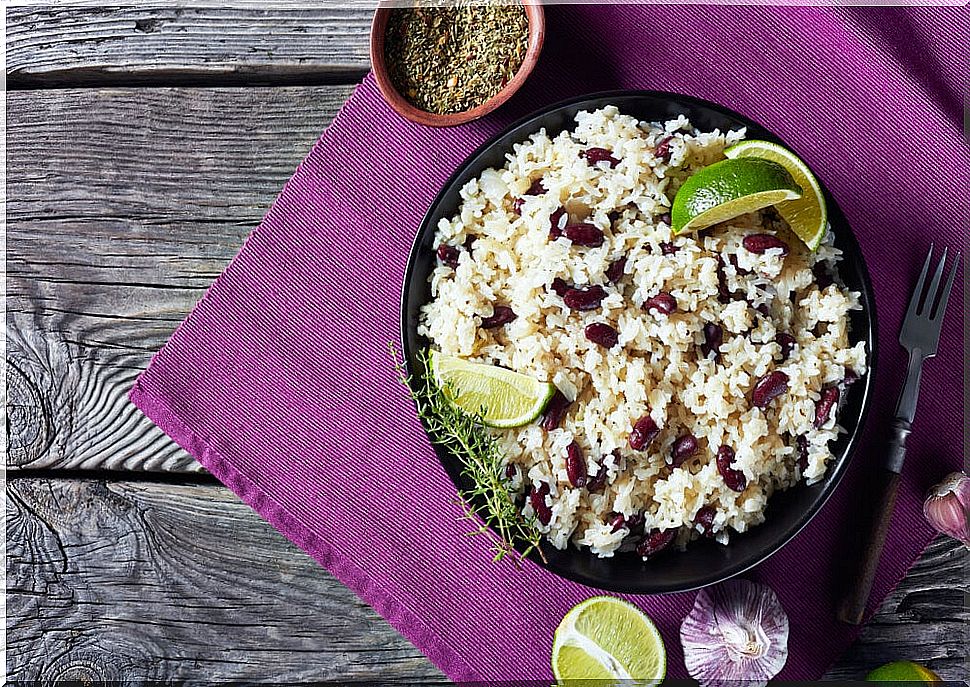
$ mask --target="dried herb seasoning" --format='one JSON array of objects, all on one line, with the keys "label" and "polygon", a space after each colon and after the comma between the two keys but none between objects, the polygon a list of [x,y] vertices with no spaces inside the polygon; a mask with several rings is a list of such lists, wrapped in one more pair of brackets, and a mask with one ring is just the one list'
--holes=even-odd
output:
[{"label": "dried herb seasoning", "polygon": [[402,8],[393,9],[386,28],[385,47],[388,70],[395,87],[411,104],[423,110],[437,114],[450,114],[465,111],[482,104],[500,91],[517,72],[525,57],[528,43],[528,20],[522,5],[473,5],[462,2],[453,6]]}]

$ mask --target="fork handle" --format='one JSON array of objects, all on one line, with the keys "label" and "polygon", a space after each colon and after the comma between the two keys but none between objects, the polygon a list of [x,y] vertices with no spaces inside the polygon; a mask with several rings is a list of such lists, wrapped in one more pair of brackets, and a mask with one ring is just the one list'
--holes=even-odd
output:
[{"label": "fork handle", "polygon": [[[838,619],[847,624],[861,625],[891,519],[896,498],[900,477],[898,473],[890,470],[880,469],[876,484],[875,494],[877,499],[868,530],[868,536],[862,540],[863,548],[857,571],[849,583],[847,592],[841,601],[837,614]],[[891,450],[905,451],[905,434],[902,438],[902,445],[897,448],[895,437]]]}]

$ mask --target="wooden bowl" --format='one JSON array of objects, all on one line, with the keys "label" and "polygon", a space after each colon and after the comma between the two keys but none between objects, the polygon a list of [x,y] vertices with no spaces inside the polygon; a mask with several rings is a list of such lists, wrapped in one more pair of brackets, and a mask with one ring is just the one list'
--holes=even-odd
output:
[{"label": "wooden bowl", "polygon": [[532,71],[537,61],[544,41],[545,27],[544,9],[538,0],[522,0],[528,21],[528,45],[523,62],[514,76],[501,90],[484,103],[471,109],[451,114],[435,114],[415,107],[397,90],[392,81],[386,63],[384,46],[387,22],[394,7],[380,7],[375,11],[370,34],[370,60],[378,87],[385,99],[396,112],[407,119],[426,126],[443,127],[460,125],[482,117],[505,103],[522,85]]}]

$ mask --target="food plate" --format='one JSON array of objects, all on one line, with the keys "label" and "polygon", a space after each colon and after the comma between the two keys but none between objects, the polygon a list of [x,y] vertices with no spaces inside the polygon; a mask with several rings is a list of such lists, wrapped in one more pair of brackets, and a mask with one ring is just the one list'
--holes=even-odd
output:
[{"label": "food plate", "polygon": [[[559,576],[594,587],[622,593],[664,593],[684,591],[712,584],[743,572],[776,552],[810,521],[837,487],[858,442],[870,401],[876,357],[874,297],[864,259],[844,215],[823,185],[835,247],[843,252],[838,278],[848,289],[858,292],[861,309],[849,312],[850,343],[865,342],[869,372],[846,391],[838,422],[847,431],[829,446],[834,457],[823,479],[809,486],[803,484],[771,495],[765,515],[765,522],[741,534],[732,534],[729,545],[722,545],[710,540],[693,541],[685,552],[673,552],[644,561],[633,553],[619,553],[611,558],[598,558],[586,549],[543,547],[546,562],[533,553],[529,557]],[[430,343],[418,335],[419,310],[432,297],[428,278],[436,264],[432,241],[440,219],[453,216],[460,204],[459,189],[490,167],[501,168],[511,147],[543,127],[551,137],[574,126],[576,112],[614,105],[623,113],[644,121],[667,121],[684,115],[701,131],[747,128],[746,138],[785,143],[754,121],[713,103],[687,96],[653,91],[618,91],[581,97],[552,106],[521,120],[477,149],[448,180],[432,204],[418,232],[409,257],[402,294],[402,348],[407,372],[421,370],[417,355]],[[457,487],[466,490],[458,459],[436,445],[437,456]]]}]

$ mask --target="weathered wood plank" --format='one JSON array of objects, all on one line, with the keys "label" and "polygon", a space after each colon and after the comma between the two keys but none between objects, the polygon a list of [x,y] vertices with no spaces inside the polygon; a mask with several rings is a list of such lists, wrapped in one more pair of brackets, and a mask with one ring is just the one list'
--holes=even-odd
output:
[{"label": "weathered wood plank", "polygon": [[930,545],[922,558],[914,564],[900,584],[884,601],[876,615],[865,627],[857,640],[824,677],[834,680],[860,680],[873,668],[893,660],[912,660],[928,666],[944,679],[965,683],[970,679],[970,575],[970,550],[954,540],[940,537]]},{"label": "weathered wood plank", "polygon": [[[442,676],[375,613],[221,487],[17,478],[8,483],[7,526],[8,669],[11,680],[68,679],[182,680],[190,678],[287,681],[369,679],[438,682]],[[950,541],[939,540],[894,593],[854,647],[829,673],[831,678],[858,679],[876,665],[903,657],[923,662],[948,680],[964,679],[970,612],[962,600],[968,586],[968,551]]]},{"label": "weathered wood plank", "polygon": [[7,300],[10,467],[195,471],[201,468],[127,402],[126,393],[137,375],[236,252],[286,180],[352,90],[349,86],[307,88],[54,90],[8,93],[7,137]]},{"label": "weathered wood plank", "polygon": [[270,680],[275,683],[375,678],[426,683],[442,679],[440,673],[397,632],[307,556],[292,546],[224,489],[213,487],[20,479],[8,483],[7,520],[7,670],[10,681],[59,680],[84,682],[203,679],[208,682],[250,679]]},{"label": "weathered wood plank", "polygon": [[41,7],[12,7],[7,10],[7,64],[8,88],[43,88],[86,85],[207,85],[314,84],[356,81],[369,68],[368,39],[372,10],[364,3],[329,3],[308,8],[290,2],[290,7],[103,7],[99,6]]}]

